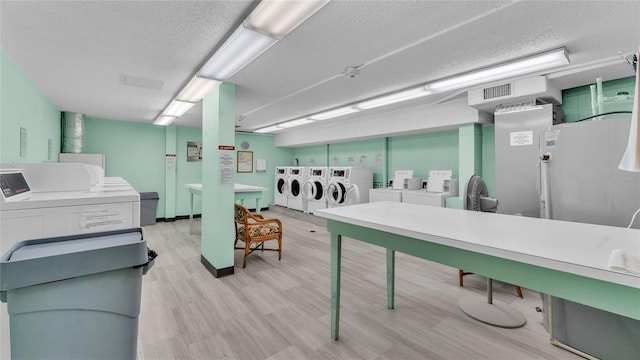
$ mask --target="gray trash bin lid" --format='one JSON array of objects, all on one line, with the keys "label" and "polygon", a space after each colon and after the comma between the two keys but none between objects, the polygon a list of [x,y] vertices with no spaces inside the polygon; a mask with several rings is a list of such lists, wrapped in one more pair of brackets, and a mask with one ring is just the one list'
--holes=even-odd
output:
[{"label": "gray trash bin lid", "polygon": [[140,228],[132,229],[61,237],[22,241],[16,244],[0,258],[0,291],[4,291],[103,272],[130,267],[141,266],[148,262],[147,246]]},{"label": "gray trash bin lid", "polygon": [[140,200],[158,200],[159,198],[159,196],[157,192],[141,192],[140,194],[139,192],[140,198]]}]

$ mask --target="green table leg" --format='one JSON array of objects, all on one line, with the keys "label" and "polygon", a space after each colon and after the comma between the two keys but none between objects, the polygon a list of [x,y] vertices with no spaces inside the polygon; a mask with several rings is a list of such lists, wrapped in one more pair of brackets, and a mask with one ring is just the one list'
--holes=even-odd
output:
[{"label": "green table leg", "polygon": [[387,305],[389,309],[394,309],[394,293],[395,289],[394,285],[395,275],[395,251],[390,249],[386,249],[387,275],[387,301],[388,305]]},{"label": "green table leg", "polygon": [[258,214],[260,214],[260,209],[259,202],[260,198],[256,198],[256,207],[255,207],[257,215]]},{"label": "green table leg", "polygon": [[331,235],[331,336],[334,340],[338,340],[339,334],[340,292],[341,253],[341,235],[333,233]]},{"label": "green table leg", "polygon": [[190,234],[193,234],[193,210],[194,196],[193,192],[190,191],[190,217],[189,215],[190,223]]}]

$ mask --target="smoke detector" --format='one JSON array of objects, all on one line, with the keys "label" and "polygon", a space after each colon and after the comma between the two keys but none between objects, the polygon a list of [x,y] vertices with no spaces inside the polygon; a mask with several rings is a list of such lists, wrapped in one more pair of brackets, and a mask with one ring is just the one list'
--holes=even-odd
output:
[{"label": "smoke detector", "polygon": [[360,72],[359,69],[362,65],[358,66],[353,66],[347,67],[343,73],[346,77],[353,78],[357,77],[358,76]]}]

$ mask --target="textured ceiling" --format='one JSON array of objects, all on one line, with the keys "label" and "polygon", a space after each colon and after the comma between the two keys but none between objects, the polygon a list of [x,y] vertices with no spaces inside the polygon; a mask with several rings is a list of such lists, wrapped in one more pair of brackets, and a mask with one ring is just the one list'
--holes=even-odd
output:
[{"label": "textured ceiling", "polygon": [[[611,77],[632,76],[632,71],[617,54],[637,51],[640,44],[640,1],[517,1],[345,1],[333,0],[302,25],[229,80],[237,85],[236,109],[241,129],[250,130],[496,63],[564,46],[569,50],[571,65],[553,78],[559,87],[564,88],[594,82],[596,76]],[[78,2],[44,1],[0,2],[0,44],[61,110],[80,112],[92,117],[129,121],[152,122],[212,52],[255,6],[255,1],[90,1]],[[197,106],[177,121],[177,125],[200,126],[201,106]],[[360,66],[360,76],[353,78],[341,75],[348,66]],[[609,59],[615,66],[606,69],[596,64]],[[442,97],[423,100],[436,101]]]}]

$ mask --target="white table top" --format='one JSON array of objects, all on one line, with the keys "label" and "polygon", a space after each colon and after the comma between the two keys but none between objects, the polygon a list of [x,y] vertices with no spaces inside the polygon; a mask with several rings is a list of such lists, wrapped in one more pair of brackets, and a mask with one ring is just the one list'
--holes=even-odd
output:
[{"label": "white table top", "polygon": [[608,268],[609,257],[612,250],[617,248],[640,256],[640,230],[589,224],[453,209],[384,201],[318,210],[315,215],[329,219],[462,249],[606,281],[640,289],[640,276],[613,271]]},{"label": "white table top", "polygon": [[[234,192],[250,192],[267,191],[267,188],[249,185],[243,184],[234,184]],[[198,191],[202,191],[202,184],[185,184],[185,187]]]}]

